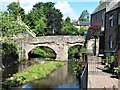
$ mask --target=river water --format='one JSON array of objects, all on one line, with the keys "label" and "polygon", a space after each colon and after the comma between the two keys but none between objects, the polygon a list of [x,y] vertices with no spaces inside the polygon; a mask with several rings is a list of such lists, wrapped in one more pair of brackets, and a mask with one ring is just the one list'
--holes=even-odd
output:
[{"label": "river water", "polygon": [[[50,90],[59,90],[61,88],[69,88],[69,90],[73,89],[74,88],[77,90],[79,90],[79,84],[80,86],[79,82],[80,81],[73,76],[73,72],[72,61],[67,61],[69,62],[65,62],[65,65],[59,68],[46,77],[45,79],[35,80],[29,83],[22,86],[22,90],[26,90],[26,88],[28,88],[32,90],[47,90],[45,89]],[[10,67],[3,71],[4,78],[9,77],[14,73],[18,72],[30,66],[30,64],[26,64],[24,63],[22,64],[18,64]],[[11,75],[6,75],[9,73]]]},{"label": "river water", "polygon": [[30,61],[26,60],[28,61],[25,61],[21,63],[17,63],[13,65],[7,67],[3,69],[2,74],[2,79],[5,80],[5,79],[10,77],[14,74],[18,72],[20,72],[24,70],[30,66],[31,65],[35,63],[35,62],[31,60]]}]

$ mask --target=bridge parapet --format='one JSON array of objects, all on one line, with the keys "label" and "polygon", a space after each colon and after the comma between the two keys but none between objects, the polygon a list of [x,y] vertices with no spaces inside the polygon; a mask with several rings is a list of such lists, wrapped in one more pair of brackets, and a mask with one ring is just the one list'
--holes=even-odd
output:
[{"label": "bridge parapet", "polygon": [[37,42],[42,43],[48,42],[46,43],[58,43],[56,44],[63,43],[73,43],[80,42],[84,42],[85,38],[84,36],[64,36],[60,35],[62,36],[44,36],[33,38],[32,41],[31,39],[29,43],[39,43]]}]

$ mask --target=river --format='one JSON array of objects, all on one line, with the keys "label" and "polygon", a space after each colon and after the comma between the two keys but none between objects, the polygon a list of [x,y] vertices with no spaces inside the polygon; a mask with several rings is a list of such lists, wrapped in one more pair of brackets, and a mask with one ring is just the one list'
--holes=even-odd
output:
[{"label": "river", "polygon": [[[22,89],[25,90],[25,88],[31,88],[32,90],[34,89],[43,90],[47,88],[47,90],[56,90],[56,89],[58,90],[58,88],[67,88],[71,89],[75,88],[79,90],[79,80],[74,77],[73,74],[72,62],[70,61],[66,62],[65,61],[65,65],[59,68],[46,77],[45,79],[35,80],[29,83],[22,86]],[[12,66],[8,68],[3,71],[3,76],[4,78],[9,77],[13,74],[19,72],[24,69],[30,66],[30,63],[25,64],[25,62],[21,64],[17,64]]]}]

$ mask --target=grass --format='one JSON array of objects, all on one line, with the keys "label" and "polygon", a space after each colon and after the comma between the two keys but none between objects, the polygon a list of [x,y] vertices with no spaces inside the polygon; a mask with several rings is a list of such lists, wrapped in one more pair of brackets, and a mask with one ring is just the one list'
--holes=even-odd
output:
[{"label": "grass", "polygon": [[14,74],[13,77],[10,78],[5,81],[4,80],[3,87],[3,88],[14,87],[20,86],[28,82],[30,82],[37,79],[41,79],[44,78],[59,67],[63,66],[65,64],[62,62],[56,61],[52,62],[49,61],[43,64],[37,63],[31,66],[24,71]]},{"label": "grass", "polygon": [[44,78],[50,73],[54,70],[63,65],[62,62],[47,62],[44,64],[40,64],[38,63],[34,65],[29,67],[26,71],[16,74],[14,77],[17,76],[23,76],[27,79],[25,80],[28,81],[28,82],[34,80],[35,79],[39,79]]}]

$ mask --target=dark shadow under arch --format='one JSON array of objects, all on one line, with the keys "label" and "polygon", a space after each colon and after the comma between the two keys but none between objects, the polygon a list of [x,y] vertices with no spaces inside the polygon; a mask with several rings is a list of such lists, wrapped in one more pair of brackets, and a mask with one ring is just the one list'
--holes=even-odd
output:
[{"label": "dark shadow under arch", "polygon": [[68,59],[70,60],[74,58],[79,59],[80,59],[80,53],[79,55],[82,45],[73,45],[75,46],[71,46],[68,50]]},{"label": "dark shadow under arch", "polygon": [[[51,59],[54,60],[52,59],[56,59],[56,52],[51,48],[47,46],[38,46],[34,48],[28,53],[29,60],[31,58],[36,58],[49,59],[47,60]],[[36,54],[32,52],[37,48],[40,48],[41,51],[38,51],[42,53],[40,54]]]}]

